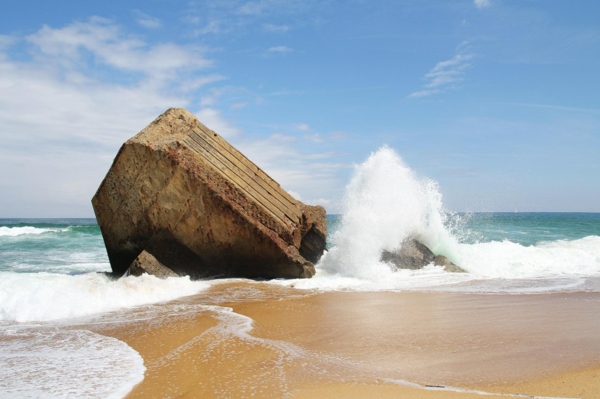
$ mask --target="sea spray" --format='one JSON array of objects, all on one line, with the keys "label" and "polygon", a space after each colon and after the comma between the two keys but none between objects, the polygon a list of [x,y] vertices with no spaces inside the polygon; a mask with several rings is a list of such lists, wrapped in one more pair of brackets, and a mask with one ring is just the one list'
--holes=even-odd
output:
[{"label": "sea spray", "polygon": [[437,184],[431,180],[418,177],[401,159],[395,151],[385,145],[374,153],[362,164],[357,166],[354,176],[346,190],[343,213],[340,227],[332,236],[332,247],[317,266],[325,272],[344,276],[380,280],[393,273],[387,264],[380,262],[381,250],[396,250],[406,238],[412,237],[422,242],[437,254],[442,254],[455,261],[457,257],[456,248],[457,242],[444,226],[446,219],[442,206],[442,197]]}]

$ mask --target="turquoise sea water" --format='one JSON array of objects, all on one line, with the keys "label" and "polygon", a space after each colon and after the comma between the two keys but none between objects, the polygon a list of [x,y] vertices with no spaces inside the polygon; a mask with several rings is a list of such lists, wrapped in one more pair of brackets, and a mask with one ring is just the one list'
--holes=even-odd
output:
[{"label": "turquoise sea water", "polygon": [[70,274],[75,274],[106,269],[108,262],[100,231],[95,219],[0,219],[0,271],[9,271],[22,273],[51,272]]},{"label": "turquoise sea water", "polygon": [[[0,272],[31,273],[60,273],[72,275],[96,271],[111,271],[100,231],[95,219],[72,219],[0,219]],[[460,243],[470,244],[507,241],[524,246],[534,246],[555,241],[571,241],[589,237],[600,237],[600,213],[460,213],[448,215],[447,225]],[[339,228],[342,219],[341,215],[327,215],[329,237],[331,238]],[[327,247],[331,247],[330,239]]]},{"label": "turquoise sea water", "polygon": [[535,245],[540,243],[561,240],[575,240],[590,236],[600,236],[600,213],[477,213],[458,216],[465,219],[464,225],[467,242],[501,241],[506,240],[524,245]]}]

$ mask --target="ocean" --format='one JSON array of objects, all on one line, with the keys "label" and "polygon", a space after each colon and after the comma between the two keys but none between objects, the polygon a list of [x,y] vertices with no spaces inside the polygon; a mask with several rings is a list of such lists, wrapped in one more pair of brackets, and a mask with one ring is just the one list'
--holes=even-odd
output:
[{"label": "ocean", "polygon": [[[384,148],[358,167],[348,187],[342,215],[328,215],[328,250],[316,267],[317,273],[313,279],[252,282],[241,279],[228,279],[241,283],[236,298],[257,294],[252,288],[256,284],[270,285],[289,293],[307,291],[420,291],[510,294],[534,294],[554,292],[600,292],[600,213],[452,213],[443,208],[441,196],[435,182],[416,176],[393,151]],[[85,326],[101,323],[118,323],[127,321],[132,309],[143,310],[148,317],[156,317],[152,310],[172,300],[204,292],[224,281],[193,281],[185,277],[162,280],[148,275],[111,280],[103,273],[110,270],[100,230],[94,219],[68,219],[0,219],[0,397],[46,398],[65,397],[120,398],[144,378],[145,365],[139,354],[124,342],[89,330]],[[394,249],[408,236],[416,237],[437,253],[445,255],[469,273],[447,273],[440,267],[430,265],[419,271],[403,270],[395,271],[378,259],[382,249]],[[218,303],[226,300],[213,298],[204,310],[214,313]],[[245,335],[252,328],[247,320],[238,321]],[[233,318],[229,309],[222,309],[221,319]]]}]

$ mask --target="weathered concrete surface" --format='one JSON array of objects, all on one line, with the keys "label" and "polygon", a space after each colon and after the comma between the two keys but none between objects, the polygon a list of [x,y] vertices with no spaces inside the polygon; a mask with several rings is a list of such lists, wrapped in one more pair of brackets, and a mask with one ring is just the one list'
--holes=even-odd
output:
[{"label": "weathered concrete surface", "polygon": [[434,255],[432,251],[425,245],[413,239],[409,239],[403,242],[399,250],[392,252],[386,250],[382,251],[381,257],[381,261],[389,263],[398,269],[405,269],[418,270],[432,263],[436,265],[444,267],[445,271],[450,272],[466,272],[465,270],[454,264],[443,255]]},{"label": "weathered concrete surface", "polygon": [[151,264],[150,257],[177,275],[187,274],[195,278],[218,275],[257,278],[287,278],[310,277],[314,274],[314,264],[325,250],[326,224],[324,208],[305,205],[292,197],[264,172],[217,134],[206,127],[185,109],[169,109],[121,147],[110,169],[91,202],[103,235],[113,273],[122,276],[136,260],[133,271],[145,270],[142,263]]}]

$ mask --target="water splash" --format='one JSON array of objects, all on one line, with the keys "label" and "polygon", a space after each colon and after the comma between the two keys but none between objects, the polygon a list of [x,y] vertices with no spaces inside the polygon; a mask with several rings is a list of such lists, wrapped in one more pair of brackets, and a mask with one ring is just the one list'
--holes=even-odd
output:
[{"label": "water splash", "polygon": [[445,227],[447,217],[442,205],[442,196],[435,181],[418,177],[401,159],[395,151],[385,145],[374,153],[362,164],[358,166],[346,192],[341,226],[332,238],[332,248],[318,265],[320,269],[330,273],[353,277],[375,279],[384,278],[391,273],[389,266],[379,261],[381,250],[395,250],[407,237],[412,237],[427,245],[435,254],[442,254],[455,261],[457,257],[457,241]]}]

